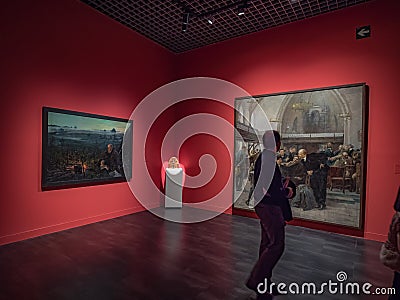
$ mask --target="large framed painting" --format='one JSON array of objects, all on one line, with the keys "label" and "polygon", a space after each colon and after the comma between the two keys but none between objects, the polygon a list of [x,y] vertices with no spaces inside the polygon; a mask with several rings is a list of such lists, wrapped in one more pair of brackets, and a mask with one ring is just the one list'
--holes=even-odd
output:
[{"label": "large framed painting", "polygon": [[[123,144],[132,146],[133,125],[131,120],[66,110],[43,107],[42,114],[42,190],[47,190],[100,184],[122,182],[130,179],[132,175],[131,163],[123,163],[122,156],[122,148]],[[125,152],[128,148],[124,147]]]},{"label": "large framed painting", "polygon": [[[355,229],[363,229],[367,147],[367,86],[363,83],[347,85],[248,97],[235,99],[235,148],[234,175],[234,210],[254,211],[253,184],[253,173],[254,163],[262,149],[261,138],[267,127],[281,132],[282,144],[276,155],[277,162],[284,177],[288,177],[297,185],[295,198],[290,200],[294,217],[298,219],[338,225]],[[267,120],[268,126],[261,120]]]}]

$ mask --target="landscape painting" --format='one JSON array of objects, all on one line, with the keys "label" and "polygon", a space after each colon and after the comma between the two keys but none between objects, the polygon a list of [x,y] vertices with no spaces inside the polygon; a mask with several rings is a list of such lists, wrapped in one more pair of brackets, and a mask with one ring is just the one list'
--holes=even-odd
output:
[{"label": "landscape painting", "polygon": [[45,107],[42,113],[42,190],[46,190],[100,184],[126,181],[132,177],[131,164],[124,165],[122,159],[122,146],[125,140],[126,145],[132,145],[133,125],[131,121],[124,119]]},{"label": "landscape painting", "polygon": [[361,83],[340,86],[256,96],[235,99],[235,151],[234,174],[234,209],[254,211],[253,185],[254,164],[263,147],[260,143],[264,130],[271,129],[279,131],[282,138],[282,144],[276,155],[277,163],[283,176],[288,177],[297,185],[295,198],[290,200],[294,217],[298,219],[327,223],[358,229],[363,227],[366,169],[367,105],[367,86]]}]

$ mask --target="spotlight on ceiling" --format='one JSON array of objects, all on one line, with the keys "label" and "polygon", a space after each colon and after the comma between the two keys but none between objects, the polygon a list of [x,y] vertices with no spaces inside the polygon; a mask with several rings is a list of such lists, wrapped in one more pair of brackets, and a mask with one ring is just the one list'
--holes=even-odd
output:
[{"label": "spotlight on ceiling", "polygon": [[244,15],[245,13],[245,11],[248,7],[248,1],[244,1],[240,3],[239,4],[237,8],[237,15],[240,16]]},{"label": "spotlight on ceiling", "polygon": [[190,14],[189,12],[184,12],[182,18],[182,23],[185,24],[189,24]]},{"label": "spotlight on ceiling", "polygon": [[211,26],[213,24],[215,20],[214,17],[209,17],[208,16],[207,21]]},{"label": "spotlight on ceiling", "polygon": [[187,10],[186,9],[182,16],[182,31],[185,32],[187,30],[190,18],[190,12]]}]

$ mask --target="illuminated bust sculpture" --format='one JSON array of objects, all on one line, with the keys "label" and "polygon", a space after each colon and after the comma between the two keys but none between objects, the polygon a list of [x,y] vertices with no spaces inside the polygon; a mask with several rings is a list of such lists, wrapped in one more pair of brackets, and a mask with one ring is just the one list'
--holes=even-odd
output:
[{"label": "illuminated bust sculpture", "polygon": [[[165,208],[182,208],[182,194],[184,174],[184,169],[182,165],[181,165],[176,157],[171,157],[168,162],[167,167],[165,170]],[[164,168],[166,164],[162,167]]]},{"label": "illuminated bust sculpture", "polygon": [[179,162],[177,158],[175,157],[171,157],[169,160],[168,164],[168,168],[179,168],[180,166],[179,167]]}]

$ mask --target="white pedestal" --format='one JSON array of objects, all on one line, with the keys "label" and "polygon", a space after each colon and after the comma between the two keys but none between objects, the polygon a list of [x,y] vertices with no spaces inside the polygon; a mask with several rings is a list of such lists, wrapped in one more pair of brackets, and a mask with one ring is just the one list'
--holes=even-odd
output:
[{"label": "white pedestal", "polygon": [[183,172],[183,168],[166,168],[166,172],[165,193],[165,208],[182,208],[182,190]]}]

